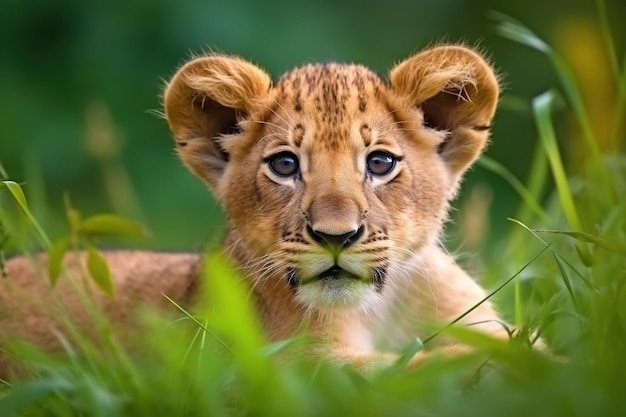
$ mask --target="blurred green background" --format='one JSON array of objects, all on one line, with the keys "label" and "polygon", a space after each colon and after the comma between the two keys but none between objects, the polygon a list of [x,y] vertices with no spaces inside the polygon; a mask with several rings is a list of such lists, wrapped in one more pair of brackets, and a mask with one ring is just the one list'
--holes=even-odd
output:
[{"label": "blurred green background", "polygon": [[[611,76],[594,1],[550,0],[503,1],[499,0],[460,0],[246,1],[52,0],[4,0],[0,8],[0,160],[10,178],[23,184],[33,210],[52,238],[67,231],[63,211],[63,193],[68,193],[75,207],[85,214],[113,211],[144,223],[151,232],[149,239],[131,242],[135,246],[168,249],[197,249],[223,231],[223,220],[218,207],[202,184],[183,168],[175,156],[167,124],[157,115],[163,83],[190,54],[210,50],[239,54],[267,69],[275,78],[292,67],[313,60],[353,61],[365,64],[384,76],[393,63],[433,42],[443,40],[480,44],[501,72],[505,88],[488,155],[508,167],[520,180],[525,178],[537,137],[530,111],[530,98],[558,84],[547,59],[537,52],[498,36],[490,11],[501,12],[523,22],[560,52],[584,83],[592,120],[601,120],[605,107],[614,104],[615,87],[603,81]],[[520,200],[503,179],[478,166],[469,173],[459,207],[479,205],[474,213],[486,212],[491,232],[485,236],[458,236],[459,232],[450,233],[462,248],[487,241],[496,254],[498,238],[510,224],[505,217],[513,215]],[[626,1],[615,0],[606,2],[616,51],[624,51]],[[575,153],[577,139],[573,136],[565,148]],[[478,204],[467,197],[478,189]],[[594,126],[602,138],[602,122]],[[562,120],[562,129],[567,129],[568,120]]]}]

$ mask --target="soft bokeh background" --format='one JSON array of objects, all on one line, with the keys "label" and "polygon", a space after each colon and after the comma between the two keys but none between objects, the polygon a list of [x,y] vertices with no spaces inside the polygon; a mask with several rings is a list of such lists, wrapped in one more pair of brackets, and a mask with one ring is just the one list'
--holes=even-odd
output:
[{"label": "soft bokeh background", "polygon": [[[0,161],[10,178],[23,184],[35,214],[52,237],[67,232],[63,211],[63,194],[68,193],[75,207],[87,215],[110,210],[140,221],[152,232],[148,239],[131,242],[134,246],[170,249],[197,249],[223,229],[223,217],[204,186],[176,160],[166,122],[157,116],[163,83],[192,52],[218,50],[243,56],[259,64],[276,77],[292,67],[314,59],[361,62],[384,75],[394,62],[437,40],[463,41],[483,46],[503,76],[505,88],[488,155],[508,167],[517,176],[524,180],[537,137],[529,106],[532,97],[558,84],[545,56],[498,36],[490,11],[501,12],[523,22],[560,52],[584,82],[593,120],[602,120],[606,106],[613,105],[614,86],[604,82],[612,74],[599,27],[595,2],[576,0],[531,0],[506,2],[499,0],[453,0],[253,1],[49,0],[4,0],[0,8]],[[497,255],[498,239],[511,224],[505,219],[515,212],[519,199],[504,180],[478,166],[469,175],[458,207],[471,207],[469,220],[456,214],[460,231],[451,230],[452,244],[470,250],[487,240],[490,254]],[[606,2],[617,51],[624,51],[626,2],[617,0]],[[577,139],[572,137],[566,148],[575,153]],[[600,121],[594,127],[602,138],[605,127]],[[475,230],[490,230],[485,237]]]}]

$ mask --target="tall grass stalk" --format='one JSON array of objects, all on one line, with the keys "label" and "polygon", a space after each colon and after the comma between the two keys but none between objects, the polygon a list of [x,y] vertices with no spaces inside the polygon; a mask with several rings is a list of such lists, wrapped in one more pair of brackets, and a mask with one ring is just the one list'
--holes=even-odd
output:
[{"label": "tall grass stalk", "polygon": [[611,134],[610,138],[613,150],[617,150],[619,141],[617,137],[620,127],[622,127],[626,121],[626,55],[620,69],[620,64],[617,55],[615,46],[608,19],[606,5],[604,0],[596,0],[600,25],[604,42],[605,42],[611,69],[614,77],[617,82],[618,94],[611,125]]},{"label": "tall grass stalk", "polygon": [[562,90],[567,99],[580,126],[582,135],[591,154],[590,162],[593,166],[593,170],[598,173],[601,180],[599,185],[610,200],[611,205],[615,203],[617,196],[611,186],[612,183],[609,172],[605,167],[602,154],[593,130],[585,102],[571,70],[561,56],[555,52],[552,48],[529,29],[510,17],[497,13],[492,13],[493,17],[499,22],[497,26],[498,32],[503,36],[521,44],[525,45],[545,54],[549,58],[562,85]]}]

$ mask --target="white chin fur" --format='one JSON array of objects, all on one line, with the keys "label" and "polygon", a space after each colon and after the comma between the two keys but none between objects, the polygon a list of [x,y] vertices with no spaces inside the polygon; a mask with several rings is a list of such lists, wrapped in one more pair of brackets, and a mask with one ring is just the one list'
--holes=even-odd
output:
[{"label": "white chin fur", "polygon": [[302,285],[297,288],[296,297],[299,302],[310,307],[322,310],[354,308],[363,309],[367,309],[380,301],[380,296],[371,285],[365,283],[351,278],[336,278],[332,279],[322,279]]}]

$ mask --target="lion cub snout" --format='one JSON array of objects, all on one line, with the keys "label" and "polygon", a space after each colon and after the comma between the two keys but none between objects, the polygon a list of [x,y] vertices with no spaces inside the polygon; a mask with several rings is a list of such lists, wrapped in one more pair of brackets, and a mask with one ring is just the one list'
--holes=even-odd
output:
[{"label": "lion cub snout", "polygon": [[305,214],[308,221],[306,231],[310,238],[321,245],[334,247],[339,249],[349,246],[358,241],[364,232],[363,220],[364,216],[363,211],[352,197],[340,193],[324,194],[318,198],[314,198]]},{"label": "lion cub snout", "polygon": [[338,248],[342,248],[350,246],[360,239],[360,238],[364,233],[364,226],[362,225],[357,229],[341,234],[328,234],[318,230],[316,230],[307,225],[306,230],[309,236],[318,243],[323,245],[327,245]]}]

